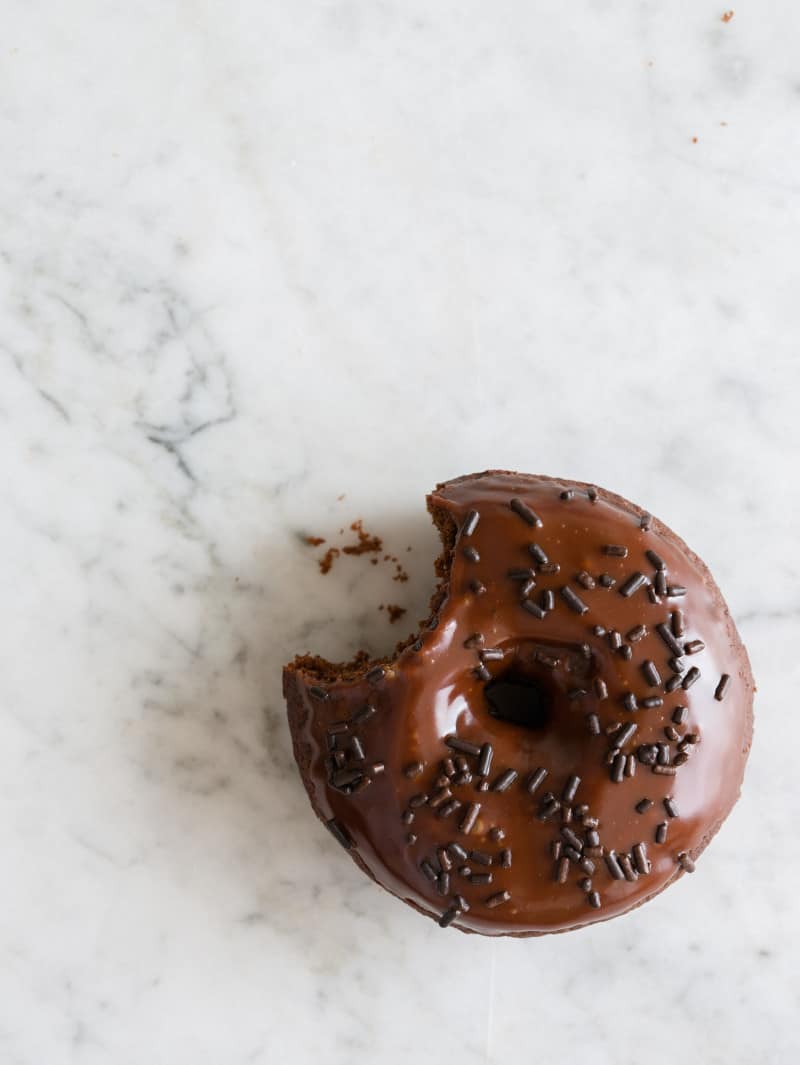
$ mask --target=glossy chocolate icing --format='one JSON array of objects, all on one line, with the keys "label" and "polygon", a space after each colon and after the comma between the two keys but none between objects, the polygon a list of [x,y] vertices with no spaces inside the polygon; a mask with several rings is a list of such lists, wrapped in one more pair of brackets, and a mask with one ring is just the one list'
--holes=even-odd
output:
[{"label": "glossy chocolate icing", "polygon": [[[526,935],[567,930],[621,914],[654,896],[691,865],[724,820],[738,797],[751,738],[753,681],[746,652],[715,583],[702,561],[667,527],[616,495],[583,484],[492,470],[441,484],[427,501],[445,542],[434,614],[418,638],[385,662],[341,667],[304,655],[285,668],[284,683],[295,752],[312,804],[365,871],[388,890],[423,912],[467,932]],[[705,648],[675,663],[684,679],[696,667],[700,677],[667,692],[676,646],[698,640]],[[479,756],[448,748],[452,736],[477,748],[492,744],[492,762],[487,777],[478,776]],[[612,725],[637,725],[615,760]],[[607,852],[614,851],[629,878],[614,879]],[[458,847],[492,858],[491,866],[459,857]],[[540,766],[548,773],[532,796],[526,783]],[[675,637],[671,614],[682,610],[685,631]],[[481,805],[470,832],[462,830],[473,802]],[[646,579],[628,596],[621,591],[638,572]],[[542,820],[548,792],[562,806]],[[494,789],[510,768],[518,774],[503,791]],[[510,571],[533,569],[534,588]],[[658,824],[667,823],[667,841],[656,843]],[[584,848],[583,869],[572,846],[577,838]],[[569,800],[570,777],[580,777],[575,797]],[[593,713],[599,718],[600,735],[592,735]],[[642,813],[635,808],[646,798],[653,803]],[[425,767],[412,780],[413,763]],[[642,707],[647,698],[663,705]],[[521,606],[523,592],[533,607]]]}]

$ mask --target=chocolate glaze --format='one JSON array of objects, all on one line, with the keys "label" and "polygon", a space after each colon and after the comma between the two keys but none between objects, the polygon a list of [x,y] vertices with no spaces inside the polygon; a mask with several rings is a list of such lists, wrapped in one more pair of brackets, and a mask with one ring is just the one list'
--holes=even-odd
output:
[{"label": "chocolate glaze", "polygon": [[[315,812],[333,827],[359,865],[383,887],[443,924],[485,934],[532,935],[566,930],[610,918],[643,903],[691,868],[738,798],[751,738],[753,685],[749,661],[724,601],[706,566],[670,529],[621,497],[576,482],[492,470],[440,484],[427,502],[445,543],[433,616],[417,639],[401,648],[393,659],[339,666],[305,655],[286,667],[283,681],[296,757]],[[702,639],[704,650],[683,657],[683,677],[695,666],[700,678],[668,692],[676,648],[671,645],[671,613],[680,609],[678,644]],[[447,747],[451,735],[479,749],[488,742],[494,748],[488,777],[478,776],[480,757]],[[616,723],[638,726],[617,756],[606,730]],[[568,825],[562,809],[547,821],[539,819],[547,792],[572,811]],[[624,879],[615,879],[596,843],[617,854]],[[441,850],[453,842],[479,859],[451,859]],[[548,774],[531,797],[525,782],[541,766]],[[469,834],[459,830],[473,802],[481,805]],[[621,594],[637,572],[647,578],[631,595]],[[575,838],[593,855],[580,868]],[[534,589],[518,575],[509,571],[533,569]],[[724,674],[730,677],[722,699],[714,698]],[[599,717],[600,735],[592,735],[590,714]],[[571,776],[581,777],[574,797],[569,801]],[[524,590],[536,612],[520,605]],[[425,768],[413,777],[408,767],[417,762]],[[603,573],[614,579],[613,588],[600,583]],[[667,588],[686,595],[657,596]]]}]

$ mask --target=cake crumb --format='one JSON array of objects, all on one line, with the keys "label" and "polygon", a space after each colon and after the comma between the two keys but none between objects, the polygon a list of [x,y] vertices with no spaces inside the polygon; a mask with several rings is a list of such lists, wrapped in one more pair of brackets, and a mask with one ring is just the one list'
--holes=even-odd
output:
[{"label": "cake crumb", "polygon": [[306,536],[304,539],[306,544],[316,547],[321,545],[325,543],[325,538],[314,536]]},{"label": "cake crumb", "polygon": [[385,607],[388,613],[390,623],[394,624],[397,621],[407,612],[406,609],[394,604],[389,604]]},{"label": "cake crumb", "polygon": [[368,553],[377,553],[382,550],[383,544],[381,538],[376,536],[371,535],[363,529],[363,521],[360,519],[351,524],[350,529],[357,533],[358,541],[356,544],[344,546],[342,549],[345,554],[352,555],[360,555]]},{"label": "cake crumb", "polygon": [[692,142],[693,144],[697,144],[698,142],[698,138],[699,137],[696,136],[692,137]]},{"label": "cake crumb", "polygon": [[332,567],[334,561],[341,553],[339,549],[334,547],[330,547],[319,561],[319,567],[322,574],[327,574]]},{"label": "cake crumb", "polygon": [[731,21],[734,16],[734,10],[730,10],[722,14],[721,19],[722,23],[727,23]]}]

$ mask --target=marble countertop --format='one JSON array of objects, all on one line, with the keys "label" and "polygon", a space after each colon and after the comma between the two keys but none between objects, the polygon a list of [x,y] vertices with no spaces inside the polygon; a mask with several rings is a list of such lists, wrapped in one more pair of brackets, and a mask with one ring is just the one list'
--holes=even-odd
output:
[{"label": "marble countertop", "polygon": [[[0,681],[0,841],[0,1059],[4,1065],[213,1065],[545,1060],[662,1064],[686,1055],[707,1065],[798,1060],[798,828],[796,824],[800,599],[798,554],[800,107],[796,4],[716,4],[467,2],[119,3],[7,0],[0,56],[0,451],[3,635]],[[280,686],[280,666],[299,649],[346,657],[359,647],[384,653],[425,614],[437,544],[423,496],[437,480],[492,466],[592,480],[642,503],[681,533],[715,571],[750,651],[758,686],[755,740],[741,802],[691,876],[630,916],[562,937],[498,942],[442,931],[367,882],[313,817],[291,756]],[[324,579],[306,534],[341,544],[357,518],[401,559],[411,579],[395,583],[393,565],[342,556]],[[408,610],[393,626],[379,603]]]}]

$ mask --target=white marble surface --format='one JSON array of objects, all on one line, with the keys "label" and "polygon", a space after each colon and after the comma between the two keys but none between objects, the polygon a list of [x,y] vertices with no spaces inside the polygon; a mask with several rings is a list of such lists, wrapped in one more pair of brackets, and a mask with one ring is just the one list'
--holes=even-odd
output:
[{"label": "white marble surface", "polygon": [[[362,0],[238,3],[5,0],[0,56],[0,449],[3,634],[0,676],[0,1060],[5,1065],[207,1065],[555,1061],[666,1064],[686,1055],[707,1065],[797,1061],[799,866],[796,838],[800,589],[798,557],[800,106],[796,3],[740,3],[727,24],[717,3]],[[759,686],[756,738],[741,803],[692,876],[637,913],[587,931],[530,942],[495,942],[440,931],[368,883],[313,818],[294,767],[280,695],[280,665],[298,649],[345,656],[361,645],[383,652],[402,634],[375,607],[388,600],[423,615],[436,545],[422,496],[437,480],[492,465],[595,480],[643,503],[682,533],[715,570],[749,646]],[[412,580],[393,584],[390,566],[343,558],[323,580],[299,531],[331,537],[357,517],[405,556]]]}]

